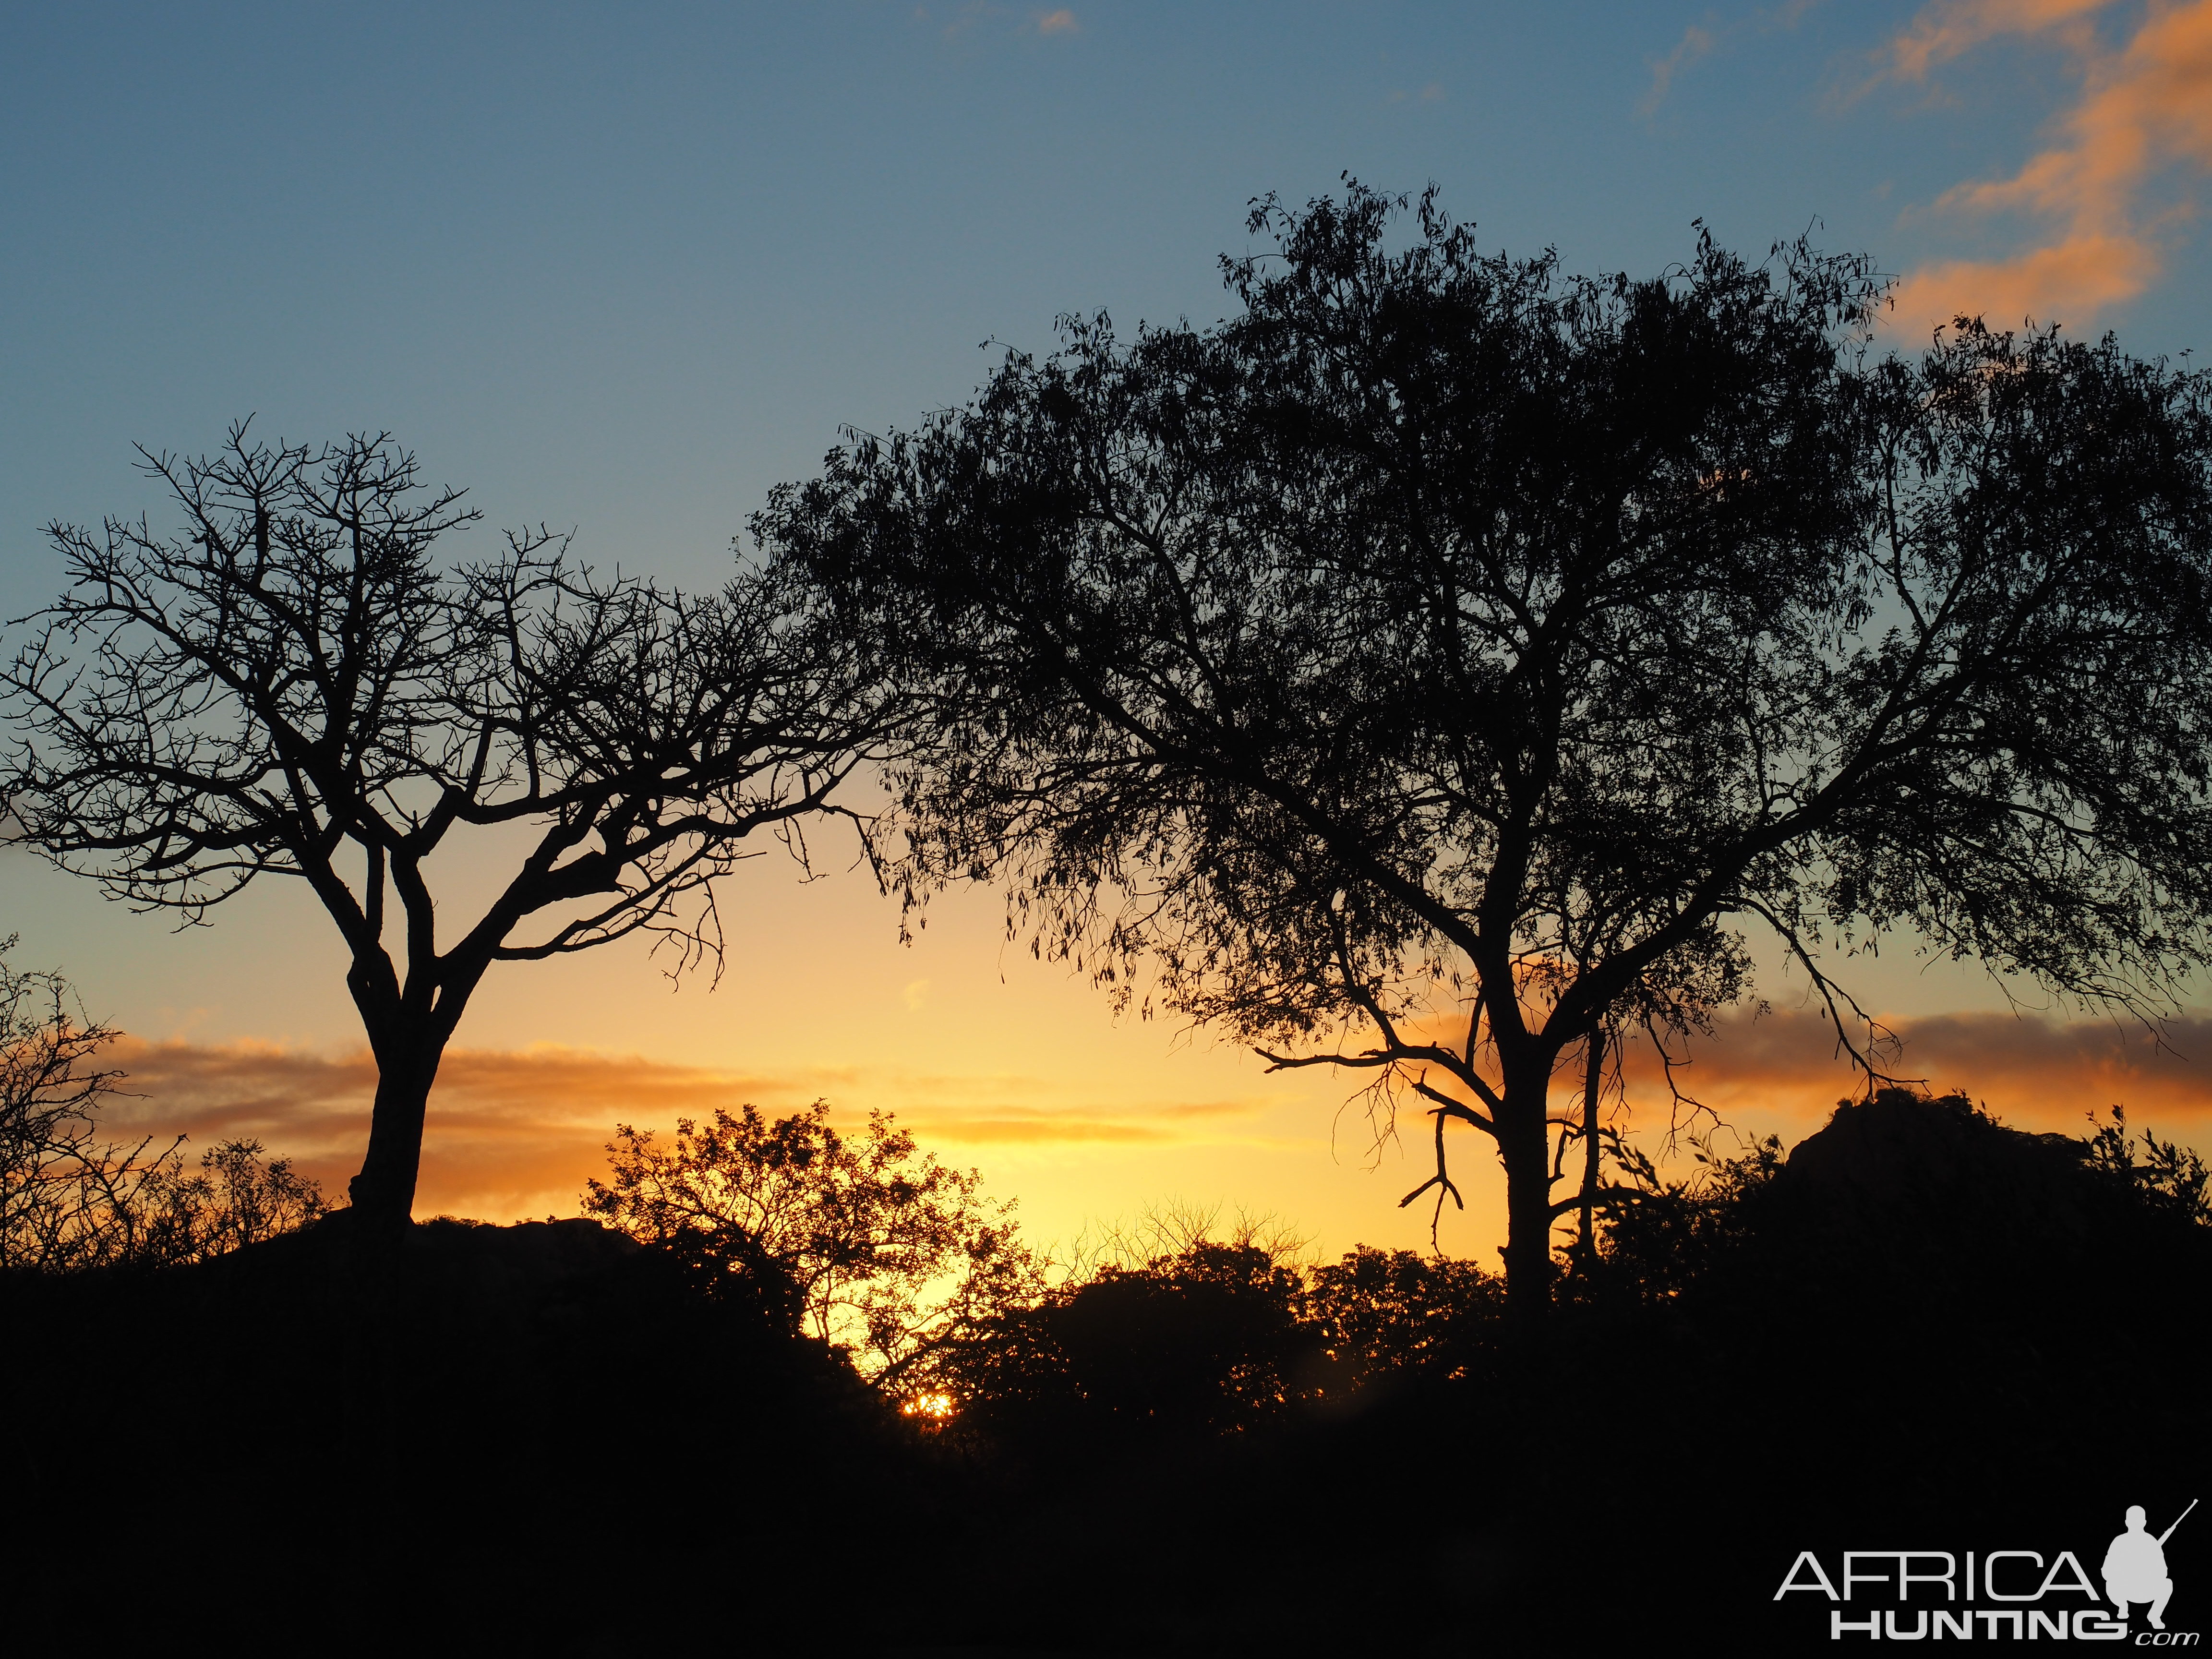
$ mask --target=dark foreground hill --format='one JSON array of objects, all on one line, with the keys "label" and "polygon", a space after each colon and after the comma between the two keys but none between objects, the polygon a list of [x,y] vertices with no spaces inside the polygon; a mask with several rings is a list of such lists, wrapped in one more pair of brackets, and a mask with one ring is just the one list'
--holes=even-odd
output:
[{"label": "dark foreground hill", "polygon": [[[1700,1193],[1660,1194],[1621,1218],[1603,1261],[1566,1280],[1547,1373],[1516,1383],[1495,1341],[1493,1301],[1470,1300],[1446,1364],[1407,1365],[1243,1416],[1132,1409],[1130,1377],[1254,1370],[1222,1332],[1277,1328],[1239,1316],[1219,1283],[1163,1272],[1097,1298],[1085,1342],[1026,1334],[1020,1397],[977,1402],[965,1428],[931,1434],[880,1403],[828,1350],[787,1336],[761,1309],[707,1293],[671,1259],[586,1223],[419,1225],[398,1241],[361,1237],[339,1219],[191,1269],[7,1285],[8,1562],[16,1632],[46,1626],[48,1645],[161,1642],[262,1650],[1297,1652],[1610,1650],[1619,1644],[1724,1651],[1834,1650],[1824,1596],[1775,1594],[1802,1551],[1839,1572],[1842,1551],[2031,1552],[2039,1572],[2072,1550],[2091,1577],[2128,1504],[2145,1504],[2160,1528],[2209,1485],[2204,1430],[2212,1232],[2172,1190],[2087,1157],[2082,1142],[2014,1133],[1957,1102],[1890,1095],[1845,1109],[1782,1164],[1750,1160]],[[2169,1545],[2177,1630],[2212,1625],[2212,1516],[2200,1510]]]},{"label": "dark foreground hill", "polygon": [[905,1438],[880,1404],[827,1349],[780,1334],[753,1307],[700,1296],[674,1263],[588,1221],[494,1227],[438,1220],[393,1237],[362,1237],[343,1212],[307,1230],[194,1267],[9,1285],[8,1568],[19,1584],[12,1605],[73,1643],[162,1635],[251,1651],[537,1650],[619,1651],[670,1629],[741,1628],[775,1603],[826,1590],[833,1562],[927,1500],[927,1482],[890,1478]]}]

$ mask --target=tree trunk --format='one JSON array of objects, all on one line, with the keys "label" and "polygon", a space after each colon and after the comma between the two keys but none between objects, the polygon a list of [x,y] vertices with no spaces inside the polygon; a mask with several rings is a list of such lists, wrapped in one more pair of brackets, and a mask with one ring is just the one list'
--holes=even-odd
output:
[{"label": "tree trunk", "polygon": [[1508,1069],[1502,1100],[1505,1109],[1496,1114],[1500,1154],[1506,1175],[1509,1231],[1504,1253],[1509,1332],[1523,1360],[1533,1360],[1541,1347],[1551,1302],[1551,1190],[1547,1112],[1548,1068],[1533,1066]]},{"label": "tree trunk", "polygon": [[443,1043],[424,1041],[380,1045],[377,1050],[380,1071],[366,1158],[360,1172],[349,1185],[352,1206],[363,1219],[402,1224],[410,1218],[418,1174],[428,1100],[442,1054]]},{"label": "tree trunk", "polygon": [[1578,1249],[1586,1267],[1595,1263],[1597,1253],[1595,1230],[1595,1208],[1601,1170],[1599,1122],[1599,1103],[1603,1078],[1604,1031],[1602,1027],[1594,1030],[1587,1040],[1583,1107],[1584,1170],[1582,1184]]}]

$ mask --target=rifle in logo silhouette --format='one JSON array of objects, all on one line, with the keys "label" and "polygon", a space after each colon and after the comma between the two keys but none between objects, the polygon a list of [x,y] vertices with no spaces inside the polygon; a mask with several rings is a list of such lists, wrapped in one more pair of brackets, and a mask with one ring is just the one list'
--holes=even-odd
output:
[{"label": "rifle in logo silhouette", "polygon": [[2178,1528],[2180,1523],[2197,1505],[2198,1499],[2192,1498],[2191,1503],[2164,1533],[2160,1534],[2158,1540],[2161,1547]]}]

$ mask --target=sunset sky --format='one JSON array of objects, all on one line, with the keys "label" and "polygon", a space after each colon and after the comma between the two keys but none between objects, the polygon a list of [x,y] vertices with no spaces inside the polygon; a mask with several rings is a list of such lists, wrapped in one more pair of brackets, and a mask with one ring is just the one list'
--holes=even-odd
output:
[{"label": "sunset sky", "polygon": [[[16,617],[52,596],[59,567],[39,526],[161,506],[131,470],[132,442],[203,451],[246,413],[272,439],[388,428],[489,514],[467,551],[488,552],[499,524],[574,526],[585,558],[693,586],[719,582],[745,519],[775,481],[807,475],[845,423],[878,431],[964,397],[987,366],[981,342],[1048,350],[1055,313],[1108,308],[1121,321],[1221,314],[1217,254],[1243,252],[1248,198],[1325,192],[1344,171],[1383,189],[1439,185],[1446,207],[1512,253],[1557,246],[1571,267],[1655,272],[1692,248],[1695,219],[1749,252],[1805,230],[1899,276],[1892,341],[1906,348],[1958,308],[2114,331],[2141,356],[2211,348],[2212,250],[2198,216],[2212,192],[2212,3],[1673,5],[296,6],[11,8],[0,70],[0,609]],[[1006,945],[991,894],[951,895],[911,949],[867,878],[833,855],[810,886],[769,856],[732,884],[734,951],[720,986],[669,984],[639,948],[495,971],[463,1025],[434,1099],[419,1212],[510,1217],[570,1211],[616,1121],[658,1125],[720,1105],[887,1107],[950,1160],[979,1164],[1046,1241],[1171,1200],[1280,1213],[1323,1248],[1426,1242],[1426,1212],[1395,1209],[1426,1152],[1382,1146],[1341,1085],[1312,1071],[1282,1078],[1201,1031],[1114,1020],[1090,988]],[[371,1080],[331,931],[303,893],[267,883],[183,936],[0,849],[0,933],[20,932],[16,965],[62,968],[123,1039],[131,1120],[149,1130],[252,1133],[337,1187],[357,1164]],[[2212,1144],[2212,1018],[2184,1018],[2166,1052],[1951,963],[1924,967],[1901,939],[1845,977],[1908,1038],[1900,1071],[1969,1091],[2025,1127],[2070,1129],[2110,1101],[2166,1132]],[[1692,1083],[1736,1130],[1802,1138],[1851,1082],[1791,978],[1773,975],[1768,1018],[1731,1022],[1700,1054]],[[1499,1183],[1470,1138],[1470,1212],[1446,1222],[1446,1248],[1486,1256],[1503,1231]],[[1655,1079],[1636,1073],[1641,1123],[1665,1127]]]}]

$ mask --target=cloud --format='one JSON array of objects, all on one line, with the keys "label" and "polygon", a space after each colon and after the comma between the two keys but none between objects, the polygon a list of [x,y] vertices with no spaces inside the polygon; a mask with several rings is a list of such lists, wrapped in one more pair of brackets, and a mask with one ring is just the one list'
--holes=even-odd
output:
[{"label": "cloud", "polygon": [[1073,11],[1067,8],[1060,8],[1043,13],[1037,17],[1036,26],[1039,33],[1047,35],[1079,33],[1079,25]]},{"label": "cloud", "polygon": [[[450,1049],[441,1065],[425,1136],[417,1212],[502,1218],[573,1210],[586,1179],[603,1173],[615,1124],[661,1127],[750,1103],[777,1115],[825,1097],[857,1120],[870,1103],[890,1103],[926,1147],[1164,1146],[1245,1134],[1270,1103],[1267,1098],[1049,1105],[1027,1103],[1053,1093],[1042,1080],[1010,1075],[955,1076],[824,1066],[777,1073],[753,1073],[554,1047],[518,1051]],[[112,1052],[130,1093],[105,1115],[111,1133],[167,1139],[181,1133],[198,1149],[230,1136],[256,1138],[334,1191],[343,1191],[365,1147],[377,1074],[366,1050],[332,1056],[254,1043],[210,1045],[123,1038]]]},{"label": "cloud", "polygon": [[[605,1170],[605,1146],[618,1121],[659,1128],[751,1102],[775,1115],[827,1097],[849,1122],[877,1103],[891,1107],[924,1146],[954,1158],[1042,1153],[1144,1155],[1206,1146],[1321,1156],[1333,1099],[1352,1094],[1363,1076],[1321,1077],[1290,1121],[1281,1094],[1188,1099],[1064,1099],[1065,1085],[1012,1073],[964,1075],[828,1066],[760,1073],[546,1046],[523,1051],[453,1049],[442,1064],[426,1135],[417,1213],[455,1213],[497,1219],[573,1212],[586,1181]],[[2176,1020],[2163,1049],[2137,1029],[1980,1012],[1893,1020],[1905,1043],[1892,1068],[1942,1090],[1962,1089],[2020,1127],[2081,1133],[2085,1114],[2123,1103],[2133,1121],[2185,1139],[2212,1133],[2212,1015]],[[329,1055],[252,1043],[214,1045],[122,1039],[112,1053],[131,1092],[106,1115],[114,1135],[188,1136],[198,1150],[229,1135],[257,1138],[334,1191],[343,1191],[365,1146],[376,1073],[365,1051]],[[1838,1099],[1861,1088],[1823,1020],[1806,1012],[1724,1019],[1715,1040],[1696,1042],[1680,1085],[1734,1124],[1779,1128],[1790,1141],[1817,1128]],[[1626,1058],[1638,1129],[1663,1128],[1668,1108],[1663,1074],[1648,1048],[1631,1048]],[[1576,1084],[1563,1073],[1557,1103],[1570,1107]]]},{"label": "cloud", "polygon": [[[2065,1021],[2031,1015],[1978,1012],[1891,1019],[1902,1044],[1886,1068],[1938,1091],[1964,1091],[2018,1127],[2080,1133],[2085,1115],[2118,1103],[2137,1123],[2157,1123],[2184,1135],[2212,1130],[2212,1016],[2186,1016],[2168,1024],[2164,1047],[2139,1027],[2106,1021]],[[1715,1040],[1693,1044],[1691,1066],[1677,1074],[1681,1088],[1726,1116],[1748,1110],[1776,1111],[1815,1127],[1839,1097],[1863,1092],[1863,1085],[1836,1045],[1832,1028],[1815,1013],[1787,1010],[1759,1018],[1735,1016],[1721,1023]],[[1627,1080],[1638,1109],[1664,1114],[1664,1072],[1647,1045],[1638,1045],[1627,1056]]]},{"label": "cloud", "polygon": [[2003,258],[1938,261],[1908,274],[1894,295],[1896,323],[1916,330],[1970,313],[2009,326],[2028,317],[2079,324],[2148,289],[2163,271],[2160,231],[2190,211],[2187,198],[2161,212],[2152,195],[2155,185],[2212,170],[2212,0],[2152,4],[2124,45],[2108,46],[2089,22],[2111,0],[1960,0],[1927,11],[1887,49],[1886,75],[1899,81],[1923,81],[1932,68],[2002,33],[2053,38],[2075,58],[2082,79],[2081,98],[2052,124],[2053,141],[2008,179],[1965,182],[1940,197],[1931,212],[1960,220],[2021,215],[2042,228],[2032,246]]},{"label": "cloud", "polygon": [[[452,1050],[441,1066],[423,1154],[418,1211],[510,1215],[571,1208],[585,1179],[605,1165],[604,1146],[617,1121],[659,1122],[754,1100],[789,1107],[834,1090],[851,1075],[829,1069],[791,1078],[758,1077],[551,1048],[520,1052]],[[198,1147],[232,1135],[257,1138],[334,1190],[343,1190],[366,1145],[376,1070],[366,1050],[332,1057],[252,1042],[217,1046],[125,1039],[112,1052],[131,1095],[107,1115],[115,1132],[189,1136]]]},{"label": "cloud", "polygon": [[1924,81],[1931,70],[2000,35],[2041,33],[2079,23],[2093,14],[2111,5],[2114,0],[1956,0],[1925,9],[1881,54],[1882,75],[1906,81]]},{"label": "cloud", "polygon": [[1682,69],[1711,54],[1717,39],[1712,29],[1697,25],[1687,26],[1680,40],[1665,55],[1651,63],[1652,82],[1644,99],[1638,105],[1638,112],[1647,116],[1655,112],[1671,88],[1674,79]]},{"label": "cloud", "polygon": [[1709,14],[1705,22],[1686,26],[1680,39],[1664,56],[1650,61],[1652,77],[1649,89],[1636,106],[1639,114],[1650,117],[1668,95],[1679,74],[1729,42],[1746,35],[1761,35],[1793,29],[1820,0],[1784,0],[1781,5],[1757,9],[1731,21],[1720,21]]},{"label": "cloud", "polygon": [[[2212,1014],[2191,1014],[2168,1022],[2162,1043],[2138,1025],[1997,1012],[1887,1018],[1899,1045],[1883,1057],[1886,1071],[1936,1092],[1962,1091],[2016,1127],[2043,1132],[2084,1133],[2087,1115],[2122,1104],[2134,1123],[2212,1147]],[[1729,1124],[1795,1141],[1819,1128],[1840,1099],[1864,1094],[1864,1079],[1836,1042],[1833,1027],[1814,1011],[1786,1009],[1757,1016],[1747,1011],[1723,1014],[1711,1037],[1693,1037],[1677,1055],[1676,1088]],[[1620,1055],[1631,1113],[1627,1127],[1655,1152],[1674,1112],[1665,1068],[1647,1040],[1638,1037]],[[1553,1085],[1553,1110],[1575,1111],[1581,1085],[1581,1055],[1571,1048],[1562,1058]],[[1428,1022],[1413,1026],[1426,1039],[1458,1042],[1465,1033]],[[1407,1128],[1409,1103],[1401,1102],[1401,1133]]]}]

